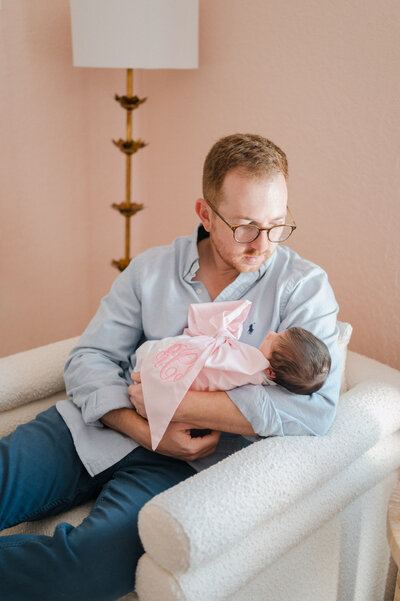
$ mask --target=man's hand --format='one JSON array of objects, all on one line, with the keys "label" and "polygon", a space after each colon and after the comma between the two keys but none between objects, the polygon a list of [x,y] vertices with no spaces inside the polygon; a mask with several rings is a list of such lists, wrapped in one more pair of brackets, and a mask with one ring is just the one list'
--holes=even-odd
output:
[{"label": "man's hand", "polygon": [[132,372],[131,374],[131,378],[136,384],[141,383],[141,377],[140,372]]},{"label": "man's hand", "polygon": [[129,386],[128,389],[130,400],[137,413],[144,418],[147,418],[144,402],[143,392],[141,383],[140,374],[137,372],[135,372],[130,375],[135,382],[136,383]]},{"label": "man's hand", "polygon": [[[193,461],[207,456],[214,452],[219,441],[221,432],[213,431],[209,434],[202,437],[191,438],[190,430],[196,427],[191,424],[183,423],[172,423],[171,421],[166,431],[155,452],[182,460],[189,461]],[[102,423],[109,427],[125,434],[147,449],[152,451],[150,432],[148,422],[131,409],[127,408],[111,410],[101,418]]]},{"label": "man's hand", "polygon": [[211,433],[201,437],[192,438],[190,432],[195,426],[188,424],[177,422],[171,422],[168,427],[155,452],[186,461],[191,461],[208,456],[214,452],[219,441],[221,432],[215,431],[211,431]]}]

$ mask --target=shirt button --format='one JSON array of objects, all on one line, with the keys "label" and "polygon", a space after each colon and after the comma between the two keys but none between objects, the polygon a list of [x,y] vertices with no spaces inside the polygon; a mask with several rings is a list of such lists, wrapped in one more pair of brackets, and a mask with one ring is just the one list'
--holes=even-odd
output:
[{"label": "shirt button", "polygon": [[202,294],[202,289],[201,288],[197,288],[196,290],[197,294]]}]

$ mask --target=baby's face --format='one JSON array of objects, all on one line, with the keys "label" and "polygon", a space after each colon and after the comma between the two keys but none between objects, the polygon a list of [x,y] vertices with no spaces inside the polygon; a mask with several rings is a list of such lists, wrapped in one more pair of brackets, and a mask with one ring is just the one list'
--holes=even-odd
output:
[{"label": "baby's face", "polygon": [[262,352],[266,359],[270,360],[273,351],[277,349],[280,340],[284,332],[277,333],[270,331],[264,339],[259,348],[261,352]]}]

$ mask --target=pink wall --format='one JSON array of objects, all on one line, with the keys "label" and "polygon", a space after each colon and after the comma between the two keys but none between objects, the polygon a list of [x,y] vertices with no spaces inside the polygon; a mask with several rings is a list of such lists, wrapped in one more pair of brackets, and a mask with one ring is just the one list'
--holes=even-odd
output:
[{"label": "pink wall", "polygon": [[[133,254],[154,244],[168,243],[174,236],[190,232],[196,224],[193,210],[194,200],[201,195],[201,169],[205,154],[217,137],[237,131],[259,132],[285,148],[290,164],[290,204],[299,227],[290,246],[327,270],[341,308],[340,319],[353,323],[354,331],[351,348],[400,368],[399,267],[400,263],[398,186],[400,177],[398,139],[400,81],[398,66],[400,59],[400,8],[396,0],[383,2],[334,0],[268,3],[263,0],[200,0],[200,70],[191,71],[144,71],[135,73],[135,92],[150,98],[135,114],[135,133],[150,143],[134,160],[135,199],[147,207],[133,219]],[[108,140],[124,136],[124,115],[111,96],[125,90],[124,72],[72,68],[68,0],[42,0],[40,8],[29,0],[4,0],[0,16],[1,210],[1,272],[0,315],[2,336],[0,355],[80,333],[116,274],[108,262],[122,254],[122,219],[108,205],[123,196],[124,159]]]},{"label": "pink wall", "polygon": [[117,255],[122,245],[119,216],[108,206],[123,195],[123,163],[118,151],[111,143],[111,138],[123,135],[122,111],[112,98],[115,90],[125,84],[123,71],[76,69],[72,65],[68,0],[41,0],[40,4],[25,0],[3,0],[0,15],[0,147],[0,355],[11,353],[80,333],[95,310],[100,296],[105,293],[117,272],[109,265],[114,249]]}]

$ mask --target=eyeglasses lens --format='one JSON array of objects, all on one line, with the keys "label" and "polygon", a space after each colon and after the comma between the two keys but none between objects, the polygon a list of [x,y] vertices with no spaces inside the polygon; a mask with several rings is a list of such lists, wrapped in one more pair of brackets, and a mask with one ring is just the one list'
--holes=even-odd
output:
[{"label": "eyeglasses lens", "polygon": [[279,226],[275,227],[269,231],[269,237],[270,241],[275,242],[282,242],[286,240],[291,234],[293,230],[292,229],[290,225],[281,225],[283,226]]},{"label": "eyeglasses lens", "polygon": [[[237,242],[244,243],[249,243],[253,241],[258,237],[259,231],[257,226],[248,225],[244,225],[236,228],[235,233],[235,238]],[[287,225],[282,225],[271,228],[268,233],[269,240],[272,242],[282,242],[288,238],[292,232],[291,226]]]}]

